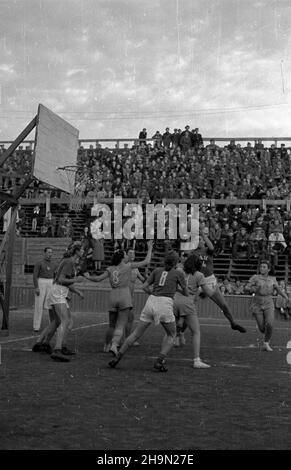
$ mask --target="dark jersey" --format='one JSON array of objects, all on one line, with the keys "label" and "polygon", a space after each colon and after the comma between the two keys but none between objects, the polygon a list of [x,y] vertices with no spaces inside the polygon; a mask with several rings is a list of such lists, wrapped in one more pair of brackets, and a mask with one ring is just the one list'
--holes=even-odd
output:
[{"label": "dark jersey", "polygon": [[198,255],[200,259],[202,262],[202,266],[200,271],[204,274],[205,278],[212,275],[214,270],[213,265],[213,250],[210,249],[206,247],[207,248],[198,248],[194,250],[194,254]]},{"label": "dark jersey", "polygon": [[71,279],[75,277],[76,273],[74,261],[70,258],[65,258],[59,265],[56,271],[55,275],[54,282],[58,283],[60,278],[60,276],[62,276],[68,279]]},{"label": "dark jersey", "polygon": [[165,268],[156,268],[150,275],[147,281],[149,285],[153,284],[153,290],[152,294],[156,296],[161,296],[173,298],[178,286],[185,290],[186,284],[185,278],[182,272],[177,270],[173,268],[169,271],[166,271]]}]

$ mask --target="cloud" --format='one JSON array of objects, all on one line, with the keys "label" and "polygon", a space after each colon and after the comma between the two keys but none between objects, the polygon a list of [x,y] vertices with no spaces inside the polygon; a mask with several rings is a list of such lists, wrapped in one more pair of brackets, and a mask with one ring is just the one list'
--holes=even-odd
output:
[{"label": "cloud", "polygon": [[[60,114],[74,110],[74,114],[64,114],[80,128],[81,136],[92,137],[101,132],[104,138],[136,136],[141,127],[147,127],[150,133],[166,127],[184,127],[185,121],[199,126],[203,133],[221,135],[229,131],[238,135],[244,132],[289,133],[290,108],[282,105],[290,100],[288,79],[290,75],[291,12],[287,2],[256,1],[210,0],[153,0],[149,2],[145,0],[61,0],[1,2],[2,25],[0,43],[1,60],[0,77],[3,86],[10,84],[4,109],[0,108],[0,123],[10,139],[15,135],[15,117],[20,124],[19,110],[27,110],[26,116],[30,118],[40,101]],[[277,106],[259,111],[253,110],[267,104]],[[231,112],[224,108],[236,108],[241,111]],[[280,64],[283,58],[283,78]],[[220,108],[222,112],[211,111]]]}]

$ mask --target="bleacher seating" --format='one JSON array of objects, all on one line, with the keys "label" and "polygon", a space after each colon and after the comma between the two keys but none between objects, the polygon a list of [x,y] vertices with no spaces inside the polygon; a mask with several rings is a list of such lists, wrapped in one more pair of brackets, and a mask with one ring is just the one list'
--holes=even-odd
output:
[{"label": "bleacher seating", "polygon": [[[77,182],[84,184],[84,194],[96,197],[111,197],[116,194],[131,198],[139,198],[146,202],[150,199],[154,202],[161,202],[166,199],[206,200],[210,208],[214,199],[220,211],[237,197],[245,201],[240,207],[248,207],[247,200],[258,200],[259,213],[267,212],[260,201],[282,200],[281,214],[287,224],[291,206],[286,203],[291,191],[291,167],[290,150],[283,146],[266,148],[261,142],[249,143],[244,147],[232,141],[227,145],[219,147],[213,142],[208,146],[201,141],[198,145],[191,144],[189,148],[173,144],[169,147],[155,139],[152,147],[135,142],[132,148],[120,149],[104,149],[98,144],[87,149],[81,146],[78,155],[79,168]],[[44,246],[53,244],[58,258],[71,240],[58,238],[40,238],[41,223],[34,232],[31,227],[33,207],[41,205],[42,215],[45,216],[46,198],[49,193],[52,197],[50,207],[52,213],[58,222],[65,212],[69,212],[73,227],[73,239],[78,241],[91,220],[89,204],[81,212],[70,211],[66,199],[61,196],[60,192],[36,181],[34,187],[27,190],[25,202],[21,205],[26,215],[20,236],[16,241],[14,253],[14,272],[20,275],[31,272],[36,259],[42,256]],[[215,256],[214,263],[214,270],[218,278],[230,277],[244,281],[257,271],[259,257],[232,259],[231,249]],[[21,178],[29,169],[32,151],[28,149],[23,151],[17,150],[0,172],[2,189],[7,190],[20,183]],[[291,282],[291,256],[284,254],[277,257],[276,277]],[[164,241],[157,241],[150,268],[161,264],[165,251]],[[104,240],[105,257],[103,268],[109,264],[114,248],[114,241]],[[136,250],[136,260],[142,259],[146,253]],[[222,229],[226,221],[222,218],[218,220]],[[286,239],[288,245],[291,236]],[[267,214],[266,220],[268,225],[269,219]]]}]

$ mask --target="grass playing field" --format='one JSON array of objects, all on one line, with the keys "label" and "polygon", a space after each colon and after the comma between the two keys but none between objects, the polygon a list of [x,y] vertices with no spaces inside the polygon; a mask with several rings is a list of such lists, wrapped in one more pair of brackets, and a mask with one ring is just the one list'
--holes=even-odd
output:
[{"label": "grass playing field", "polygon": [[102,352],[104,334],[106,327],[107,314],[75,314],[75,328],[70,337],[69,346],[77,349],[77,355],[67,364],[54,362],[49,356],[30,352],[36,335],[31,332],[32,312],[15,311],[10,314],[10,337],[0,337],[1,349],[0,382],[1,393],[0,408],[0,449],[108,449],[163,450],[206,449],[290,449],[291,369],[286,360],[287,351],[286,344],[291,338],[291,323],[276,321],[273,342],[274,353],[261,352],[256,348],[259,335],[252,320],[242,322],[248,329],[247,335],[230,330],[225,319],[201,318],[202,342],[201,358],[213,366],[206,370],[193,370],[191,358],[190,335],[186,332],[187,345],[173,349],[168,360],[169,372],[162,374],[152,370],[153,359],[158,352],[163,332],[161,327],[151,327],[143,338],[139,347],[132,348],[116,369],[112,370],[106,365],[112,356]]}]

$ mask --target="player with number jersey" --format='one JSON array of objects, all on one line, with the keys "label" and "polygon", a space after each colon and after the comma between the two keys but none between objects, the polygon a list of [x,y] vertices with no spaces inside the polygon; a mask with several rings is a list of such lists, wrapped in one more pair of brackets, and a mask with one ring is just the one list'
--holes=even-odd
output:
[{"label": "player with number jersey", "polygon": [[202,263],[198,256],[192,253],[185,261],[182,268],[178,268],[184,274],[189,294],[188,298],[181,294],[179,290],[176,293],[174,299],[174,313],[176,318],[177,336],[179,336],[179,332],[185,328],[185,326],[189,328],[192,336],[193,360],[193,368],[207,368],[211,367],[200,359],[200,341],[201,337],[200,332],[200,326],[198,317],[197,304],[199,287],[201,287],[203,292],[207,295],[211,294],[211,289],[206,285],[207,281],[205,279],[204,275],[200,272]]},{"label": "player with number jersey", "polygon": [[[59,265],[55,273],[53,283],[46,299],[46,303],[45,307],[51,310],[50,323],[43,331],[37,341],[32,350],[35,352],[44,352],[51,353],[51,358],[56,361],[63,362],[68,362],[69,360],[67,356],[75,354],[65,346],[65,340],[73,325],[73,321],[67,300],[69,291],[76,293],[83,298],[83,294],[79,290],[74,287],[74,283],[82,283],[85,279],[81,276],[76,276],[76,266],[83,253],[83,249],[80,245],[76,245],[73,249],[69,258],[64,258]],[[52,353],[49,342],[57,331],[56,343],[54,351]]]},{"label": "player with number jersey", "polygon": [[[137,280],[138,279],[143,282],[145,281],[144,277],[140,273],[138,268],[134,268],[131,272],[131,282],[130,289],[132,301],[133,306],[129,313],[128,322],[125,329],[125,336],[128,337],[132,331],[132,329],[134,318],[134,294],[135,284]],[[131,263],[135,260],[135,250],[132,248],[128,248],[127,251],[128,262]],[[139,342],[135,342],[133,346],[139,346]]]},{"label": "player with number jersey", "polygon": [[143,290],[149,294],[147,301],[142,311],[138,325],[130,336],[126,340],[121,347],[119,352],[113,360],[109,362],[110,367],[115,367],[130,346],[141,337],[153,321],[157,326],[160,322],[166,332],[166,336],[163,340],[160,353],[154,364],[155,371],[166,372],[165,359],[173,345],[174,338],[176,334],[176,325],[173,310],[173,297],[179,286],[183,295],[187,296],[188,292],[184,276],[182,272],[175,269],[178,259],[176,253],[171,253],[166,256],[163,268],[157,268],[152,272],[147,280],[143,285]]},{"label": "player with number jersey", "polygon": [[198,255],[202,263],[201,272],[205,275],[206,284],[210,289],[212,293],[211,295],[208,295],[221,309],[223,313],[228,320],[230,324],[232,329],[244,333],[246,332],[246,329],[234,321],[231,311],[222,294],[220,291],[216,278],[213,272],[213,255],[214,249],[213,245],[207,236],[202,232],[199,237],[199,247],[192,252]]},{"label": "player with number jersey", "polygon": [[124,250],[119,250],[113,254],[111,266],[108,267],[104,273],[98,276],[90,276],[89,274],[85,274],[86,278],[94,282],[99,282],[109,277],[111,288],[109,299],[109,328],[106,334],[106,345],[111,344],[109,351],[116,355],[118,351],[118,347],[125,331],[125,330],[132,307],[132,298],[130,289],[133,269],[145,266],[150,263],[153,242],[152,240],[148,242],[148,252],[146,257],[143,261],[127,263],[127,255]]},{"label": "player with number jersey", "polygon": [[287,294],[282,291],[279,286],[275,277],[269,275],[270,266],[268,261],[262,260],[259,266],[259,274],[251,276],[245,289],[255,294],[251,303],[250,310],[256,320],[259,329],[264,335],[264,339],[262,349],[271,353],[272,349],[269,343],[273,332],[274,314],[274,308],[273,293],[274,289],[283,297],[287,300],[289,300]]}]

